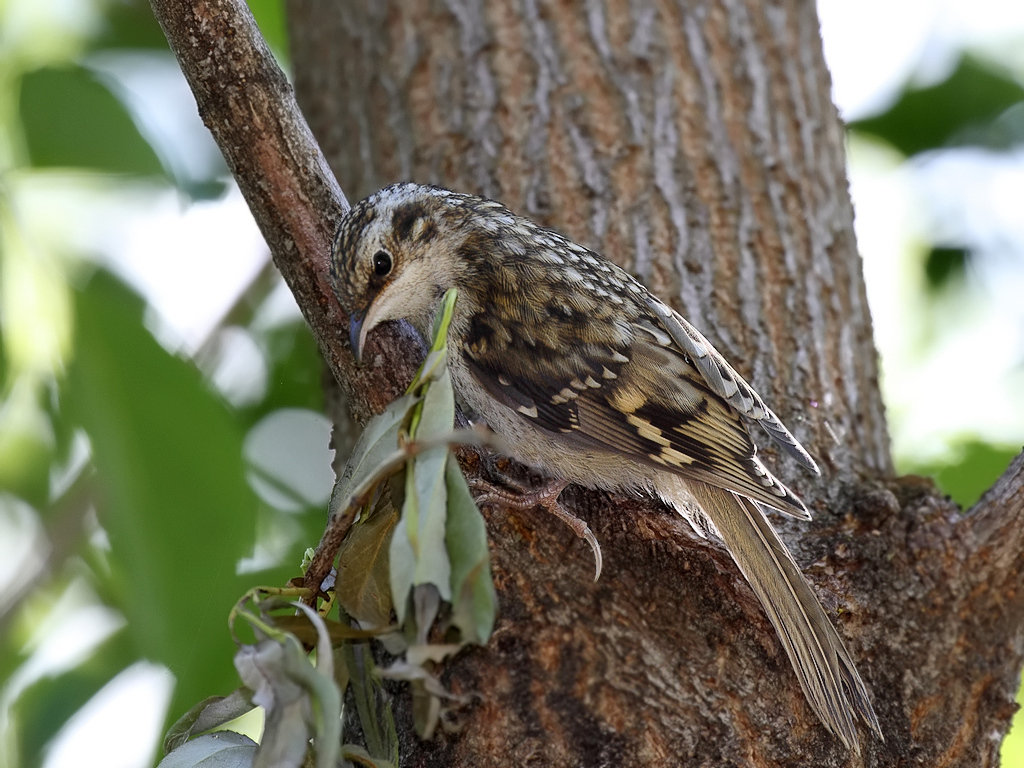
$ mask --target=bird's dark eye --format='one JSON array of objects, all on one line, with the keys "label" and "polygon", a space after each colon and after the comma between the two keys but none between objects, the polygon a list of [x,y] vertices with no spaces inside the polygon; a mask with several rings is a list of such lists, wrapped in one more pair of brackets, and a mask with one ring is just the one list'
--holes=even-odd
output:
[{"label": "bird's dark eye", "polygon": [[386,251],[380,250],[373,255],[373,267],[375,275],[379,277],[384,277],[392,270],[392,258]]}]

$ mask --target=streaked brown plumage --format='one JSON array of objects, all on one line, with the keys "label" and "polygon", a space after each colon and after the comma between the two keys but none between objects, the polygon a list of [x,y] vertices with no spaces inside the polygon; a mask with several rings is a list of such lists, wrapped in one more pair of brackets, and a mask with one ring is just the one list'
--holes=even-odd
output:
[{"label": "streaked brown plumage", "polygon": [[449,364],[456,393],[466,410],[502,436],[516,459],[555,477],[594,488],[655,493],[686,517],[697,532],[718,534],[762,603],[792,663],[807,698],[824,724],[850,748],[860,750],[854,720],[857,715],[876,733],[881,733],[864,685],[846,649],[790,555],[758,505],[765,505],[800,519],[810,519],[804,504],[760,462],[746,425],[756,421],[800,464],[817,473],[814,461],[770,409],[698,331],[619,267],[555,232],[513,214],[499,203],[434,187],[402,183],[384,189],[355,206],[343,219],[334,244],[332,275],[339,300],[352,317],[351,341],[358,359],[368,332],[382,321],[404,317],[427,336],[441,295],[451,286],[459,289],[448,342]]}]

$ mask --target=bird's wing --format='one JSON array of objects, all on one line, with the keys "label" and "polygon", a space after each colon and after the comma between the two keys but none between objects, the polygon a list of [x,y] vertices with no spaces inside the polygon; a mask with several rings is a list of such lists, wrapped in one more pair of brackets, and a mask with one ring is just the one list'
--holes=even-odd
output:
[{"label": "bird's wing", "polygon": [[755,455],[756,450],[738,408],[712,387],[703,373],[691,362],[692,354],[681,350],[654,315],[635,319],[628,332],[604,345],[594,340],[577,354],[567,354],[549,325],[547,344],[535,343],[530,354],[504,355],[488,344],[468,344],[463,355],[473,375],[492,397],[539,428],[601,450],[614,452],[754,499],[795,517],[809,519],[804,503],[770,473]]},{"label": "bird's wing", "polygon": [[743,416],[757,422],[783,449],[803,466],[816,474],[820,472],[814,460],[751,386],[743,379],[699,331],[675,311],[650,294],[647,298],[647,306],[674,342],[691,360],[712,391],[724,398]]}]

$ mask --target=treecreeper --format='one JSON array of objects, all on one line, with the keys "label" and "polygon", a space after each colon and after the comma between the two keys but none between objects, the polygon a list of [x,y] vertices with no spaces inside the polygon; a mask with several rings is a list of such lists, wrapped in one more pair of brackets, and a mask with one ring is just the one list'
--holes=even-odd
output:
[{"label": "treecreeper", "polygon": [[817,464],[762,399],[697,329],[618,266],[557,232],[517,215],[498,202],[437,187],[407,183],[388,186],[349,209],[340,225],[332,248],[331,275],[339,301],[350,316],[351,348],[359,361],[368,333],[383,321],[405,318],[427,339],[442,295],[452,286],[459,290],[446,347],[456,397],[469,418],[484,422],[507,443],[510,457],[561,481],[551,487],[547,505],[566,520],[575,519],[556,502],[566,483],[626,493],[654,494],[684,516],[697,533],[719,537],[762,604],[792,664],[804,694],[823,724],[849,748],[859,752],[857,717],[881,738],[881,731],[866,688],[844,644],[764,512],[766,507],[802,520],[811,519],[804,503],[760,461],[747,426],[757,423],[799,464],[817,474]]}]

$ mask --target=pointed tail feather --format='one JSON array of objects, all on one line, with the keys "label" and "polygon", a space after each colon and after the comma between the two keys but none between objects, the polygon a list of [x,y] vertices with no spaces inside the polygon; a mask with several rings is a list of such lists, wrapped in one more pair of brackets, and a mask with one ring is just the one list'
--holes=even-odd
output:
[{"label": "pointed tail feather", "polygon": [[842,641],[789,552],[757,505],[745,497],[703,483],[689,482],[688,488],[718,530],[731,555],[762,604],[784,647],[807,699],[824,725],[849,748],[860,752],[854,721],[855,713],[881,738],[881,730],[866,689]]}]

